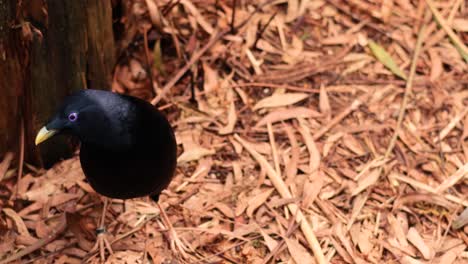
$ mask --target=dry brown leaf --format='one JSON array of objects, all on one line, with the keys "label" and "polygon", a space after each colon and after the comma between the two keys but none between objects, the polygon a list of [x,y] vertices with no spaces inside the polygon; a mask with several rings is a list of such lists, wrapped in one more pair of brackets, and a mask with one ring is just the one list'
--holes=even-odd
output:
[{"label": "dry brown leaf", "polygon": [[242,214],[246,209],[249,205],[249,199],[244,191],[242,193],[238,195],[235,212],[235,215],[236,217],[242,215]]},{"label": "dry brown leaf", "polygon": [[345,134],[343,137],[342,141],[345,146],[353,152],[358,155],[361,156],[365,155],[367,153],[363,148],[360,142],[353,136],[349,134]]},{"label": "dry brown leaf", "polygon": [[408,241],[412,243],[421,253],[426,260],[429,260],[433,258],[435,254],[434,250],[427,245],[417,230],[413,227],[412,227],[408,230],[407,237]]},{"label": "dry brown leaf", "polygon": [[327,38],[322,40],[321,43],[323,45],[340,45],[354,43],[356,42],[356,35],[352,34],[347,34],[345,35],[340,35]]},{"label": "dry brown leaf", "polygon": [[409,256],[403,256],[400,261],[401,264],[423,264],[425,263]]},{"label": "dry brown leaf", "polygon": [[319,171],[312,174],[312,181],[306,180],[304,185],[303,186],[303,194],[302,207],[305,208],[309,208],[313,203],[318,196],[322,189],[325,183],[323,177],[324,179],[324,176],[322,172]]},{"label": "dry brown leaf", "polygon": [[226,126],[219,129],[219,133],[220,135],[224,135],[232,133],[234,129],[235,125],[237,121],[237,116],[234,99],[234,93],[232,89],[229,89],[227,93],[227,100],[229,103],[229,108],[228,113],[227,122]]},{"label": "dry brown leaf", "polygon": [[392,0],[383,0],[380,11],[382,20],[386,23],[388,22],[390,17],[392,14],[394,6],[394,1]]},{"label": "dry brown leaf", "polygon": [[409,245],[404,231],[401,225],[397,220],[393,214],[388,214],[387,219],[391,229],[392,229],[393,233],[393,237],[394,235],[400,245],[405,248]]},{"label": "dry brown leaf", "polygon": [[147,5],[150,17],[153,24],[154,25],[161,28],[162,24],[162,18],[160,12],[156,3],[154,0],[145,0],[145,1]]},{"label": "dry brown leaf", "polygon": [[262,229],[260,227],[260,233],[261,233],[266,245],[270,251],[271,252],[275,249],[278,244],[279,243],[275,240]]},{"label": "dry brown leaf", "polygon": [[253,212],[259,207],[266,202],[266,201],[270,196],[274,189],[270,188],[265,190],[253,197],[249,199],[247,208],[246,213],[249,218],[253,218]]},{"label": "dry brown leaf", "polygon": [[295,177],[297,173],[297,166],[299,158],[300,152],[299,147],[297,143],[296,137],[292,129],[289,125],[285,124],[284,123],[284,128],[287,134],[291,147],[291,155],[289,161],[284,165],[286,166],[285,170],[286,178],[288,183],[292,181]]},{"label": "dry brown leaf", "polygon": [[185,187],[190,183],[188,182],[193,181],[199,178],[204,178],[208,173],[211,169],[212,165],[213,164],[212,159],[206,158],[200,160],[197,167],[193,173],[188,180],[189,181],[185,181],[174,190],[177,192],[179,192],[185,189]]},{"label": "dry brown leaf", "polygon": [[298,118],[308,118],[312,117],[313,118],[317,118],[322,116],[323,115],[311,109],[303,107],[291,107],[293,108],[281,109],[275,110],[271,112],[258,121],[256,125],[254,126],[257,128],[266,125],[267,123],[271,123],[273,124],[277,122],[284,121],[291,119]]},{"label": "dry brown leaf", "polygon": [[305,93],[287,93],[283,94],[274,94],[261,100],[257,102],[253,108],[253,110],[256,110],[264,108],[270,108],[291,105],[301,101],[309,97],[309,95]]},{"label": "dry brown leaf", "polygon": [[13,153],[9,152],[5,154],[3,159],[1,163],[0,164],[0,182],[2,181],[10,165],[12,160],[13,160]]},{"label": "dry brown leaf", "polygon": [[358,224],[354,224],[350,230],[350,234],[353,241],[358,246],[360,251],[365,255],[368,255],[372,250],[374,246],[374,244],[372,244],[372,239],[374,239],[374,237],[372,233],[372,230],[368,229],[365,225],[361,225],[360,223]]},{"label": "dry brown leaf", "polygon": [[320,86],[320,87],[319,108],[321,113],[329,117],[331,116],[331,108],[327,92],[324,86],[322,86],[324,85]]},{"label": "dry brown leaf", "polygon": [[212,34],[214,31],[214,30],[209,22],[205,20],[205,19],[198,9],[191,1],[185,0],[181,0],[180,2],[193,16],[197,22],[208,34]]},{"label": "dry brown leaf", "polygon": [[351,195],[354,196],[358,194],[374,184],[378,181],[380,174],[380,170],[378,169],[372,169],[367,173],[365,173],[363,177],[362,177],[358,180],[357,185],[351,192]]},{"label": "dry brown leaf", "polygon": [[466,163],[466,164],[459,168],[454,174],[450,176],[441,183],[436,189],[436,193],[441,193],[458,183],[460,181],[468,176],[468,163]]},{"label": "dry brown leaf", "polygon": [[455,18],[452,23],[452,27],[457,31],[462,32],[468,32],[468,19],[464,18]]},{"label": "dry brown leaf", "polygon": [[309,152],[309,172],[311,173],[319,169],[321,160],[321,155],[316,145],[311,133],[304,120],[299,118],[300,127],[299,131],[301,134],[304,140],[306,145]]},{"label": "dry brown leaf", "polygon": [[443,72],[443,67],[441,58],[439,55],[437,50],[433,48],[432,48],[428,50],[430,56],[431,62],[430,80],[433,81],[437,80],[442,74]]},{"label": "dry brown leaf", "polygon": [[463,244],[455,247],[453,247],[449,249],[441,256],[434,261],[434,263],[441,264],[451,263],[455,263],[455,260],[465,251],[467,246],[464,244]]},{"label": "dry brown leaf", "polygon": [[26,238],[32,238],[32,237],[27,228],[24,222],[20,216],[13,210],[10,208],[3,208],[3,211],[5,214],[6,215],[12,219],[16,227],[17,232],[22,236]]},{"label": "dry brown leaf", "polygon": [[199,146],[198,147],[194,147],[189,149],[185,151],[178,157],[177,161],[178,163],[182,163],[191,161],[195,161],[201,159],[202,157],[209,156],[215,154],[215,150],[211,149],[207,149]]},{"label": "dry brown leaf", "polygon": [[309,253],[297,240],[290,238],[283,238],[286,243],[291,256],[297,264],[314,264],[315,262],[313,258]]},{"label": "dry brown leaf", "polygon": [[219,202],[216,203],[212,206],[217,209],[221,212],[227,217],[230,218],[234,218],[235,216],[232,208],[223,203]]}]

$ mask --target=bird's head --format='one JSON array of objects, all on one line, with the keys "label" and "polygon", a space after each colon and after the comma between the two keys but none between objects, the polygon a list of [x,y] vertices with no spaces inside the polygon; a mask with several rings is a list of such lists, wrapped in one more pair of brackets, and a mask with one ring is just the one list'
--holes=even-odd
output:
[{"label": "bird's head", "polygon": [[122,115],[119,110],[122,106],[122,104],[115,93],[93,90],[83,90],[65,98],[63,103],[46,125],[39,130],[35,140],[36,145],[40,144],[58,133],[70,134],[79,138],[82,143],[92,143],[100,145],[114,145],[118,143],[125,143],[126,139],[122,135],[122,123],[121,125]]}]

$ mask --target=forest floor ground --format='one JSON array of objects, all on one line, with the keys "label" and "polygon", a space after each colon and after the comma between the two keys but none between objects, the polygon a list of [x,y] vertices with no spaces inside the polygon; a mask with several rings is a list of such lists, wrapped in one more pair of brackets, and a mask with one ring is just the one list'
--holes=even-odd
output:
[{"label": "forest floor ground", "polygon": [[[115,70],[113,90],[152,100],[165,112],[174,126],[179,147],[178,168],[174,179],[160,199],[171,225],[160,216],[158,207],[146,199],[112,201],[106,220],[114,254],[106,254],[107,263],[298,263],[467,263],[468,227],[463,227],[468,215],[458,217],[468,205],[468,76],[467,72],[468,8],[465,1],[356,0],[276,1],[195,1],[170,1],[132,0],[121,3],[123,13],[117,22],[121,29],[116,37],[120,56]],[[76,157],[59,163],[48,171],[30,168],[17,187],[19,199],[27,201],[27,206],[18,209],[4,208],[0,216],[0,255],[17,255],[31,249],[21,263],[79,263],[86,257],[88,262],[99,263],[99,253],[91,250],[102,205],[100,198],[87,183]],[[7,172],[4,180],[11,189],[16,188],[14,167],[8,170],[9,161],[5,158],[0,167]]]}]

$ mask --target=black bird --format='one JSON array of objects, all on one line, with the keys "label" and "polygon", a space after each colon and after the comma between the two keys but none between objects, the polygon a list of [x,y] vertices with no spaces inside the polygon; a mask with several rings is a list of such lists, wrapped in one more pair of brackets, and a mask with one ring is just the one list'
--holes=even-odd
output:
[{"label": "black bird", "polygon": [[[137,98],[100,90],[92,90],[88,89],[77,92],[67,97],[62,105],[51,119],[38,133],[36,139],[36,145],[59,133],[69,134],[78,138],[81,142],[80,153],[80,160],[83,171],[91,186],[100,194],[110,198],[125,199],[148,196],[157,202],[161,191],[168,186],[174,174],[176,166],[177,155],[176,141],[171,125],[162,113],[149,103]],[[105,200],[103,214],[105,215],[107,200]],[[103,228],[103,217],[99,228]]]}]

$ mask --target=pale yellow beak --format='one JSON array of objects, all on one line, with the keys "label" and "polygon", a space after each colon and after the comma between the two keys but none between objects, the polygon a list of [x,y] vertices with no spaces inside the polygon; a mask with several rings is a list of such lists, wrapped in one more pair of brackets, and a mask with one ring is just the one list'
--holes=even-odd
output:
[{"label": "pale yellow beak", "polygon": [[59,131],[55,130],[48,130],[45,126],[41,128],[38,133],[35,140],[35,145],[37,145],[48,139],[54,135]]}]

